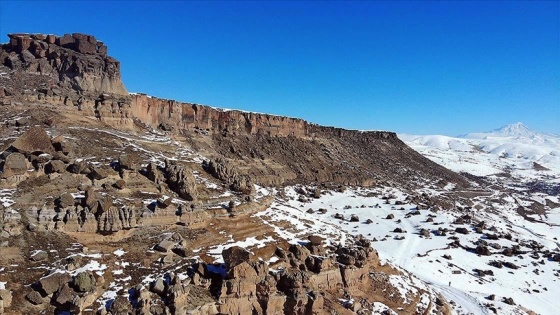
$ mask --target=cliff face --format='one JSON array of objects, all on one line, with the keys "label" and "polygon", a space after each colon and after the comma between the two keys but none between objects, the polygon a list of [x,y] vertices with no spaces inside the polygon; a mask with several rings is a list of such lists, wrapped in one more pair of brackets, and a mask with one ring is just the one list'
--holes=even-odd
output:
[{"label": "cliff face", "polygon": [[277,185],[314,182],[369,186],[379,183],[396,183],[400,186],[405,185],[415,186],[440,180],[453,182],[462,185],[466,183],[462,177],[425,158],[402,142],[394,132],[370,131],[366,132],[316,125],[301,119],[232,110],[223,110],[196,104],[156,98],[141,94],[133,94],[131,101],[129,116],[137,118],[151,127],[189,136],[196,146],[219,156],[224,156],[234,161],[244,173],[263,185]]},{"label": "cliff face", "polygon": [[35,34],[9,34],[10,41],[0,47],[0,64],[21,75],[29,75],[21,79],[27,83],[22,86],[14,84],[6,86],[4,93],[17,95],[25,93],[29,88],[38,90],[46,95],[84,96],[95,98],[102,94],[112,94],[124,97],[129,96],[121,80],[120,63],[115,59],[107,55],[107,47],[101,41],[97,41],[94,36],[75,33],[62,36]]},{"label": "cliff face", "polygon": [[131,104],[131,115],[155,128],[172,129],[179,131],[191,131],[196,130],[211,134],[252,135],[283,137],[291,136],[301,138],[327,137],[348,138],[356,137],[374,139],[397,139],[396,133],[381,131],[363,132],[316,125],[301,119],[274,115],[247,112],[236,110],[226,110],[190,103],[184,103],[171,100],[156,98],[141,94],[133,94]]}]

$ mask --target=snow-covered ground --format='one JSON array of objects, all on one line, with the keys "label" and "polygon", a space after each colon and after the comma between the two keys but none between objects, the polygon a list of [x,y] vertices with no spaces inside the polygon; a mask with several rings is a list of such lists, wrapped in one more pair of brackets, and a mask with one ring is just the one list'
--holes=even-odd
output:
[{"label": "snow-covered ground", "polygon": [[[560,181],[560,136],[535,132],[521,123],[515,123],[490,132],[469,134],[456,137],[437,135],[428,135],[422,136],[399,134],[399,138],[411,147],[435,162],[457,172],[465,172],[480,176],[485,176],[507,172],[518,178],[523,178],[527,180],[551,180],[557,183]],[[549,170],[535,167],[535,162]]]},{"label": "snow-covered ground", "polygon": [[[558,216],[550,216],[548,224],[527,222],[515,212],[516,204],[493,205],[495,211],[490,211],[485,207],[469,212],[477,222],[484,220],[487,224],[482,233],[475,233],[472,224],[454,224],[455,220],[464,213],[421,210],[417,213],[415,204],[394,205],[396,200],[404,201],[406,195],[393,188],[372,190],[360,189],[348,189],[344,192],[327,192],[318,199],[301,202],[295,189],[290,187],[286,190],[287,200],[279,199],[268,209],[256,215],[272,226],[281,237],[293,242],[304,241],[309,234],[323,235],[332,243],[345,242],[348,236],[361,234],[374,241],[372,245],[379,253],[381,259],[410,272],[433,289],[455,302],[457,314],[488,314],[490,307],[496,308],[499,314],[524,314],[524,309],[532,310],[540,314],[560,314],[560,308],[560,267],[559,263],[542,257],[531,258],[531,249],[521,245],[521,249],[530,253],[510,257],[500,254],[504,248],[535,241],[550,250],[558,251],[560,232]],[[481,240],[500,245],[501,249],[491,248],[492,256],[481,256],[465,248],[476,248],[475,243]],[[514,263],[520,269],[496,268],[487,264],[494,260]],[[511,240],[503,238],[491,241],[485,235],[494,233],[512,234]],[[474,269],[491,270],[493,275],[479,276]],[[440,227],[449,229],[446,236],[437,236],[436,232]],[[454,233],[457,226],[469,229],[469,234]],[[503,303],[503,298],[514,298],[515,306]],[[420,235],[421,229],[427,229],[431,232],[428,237]],[[451,246],[455,237],[464,248]],[[359,221],[351,222],[351,215],[358,215]],[[397,199],[386,200],[381,197],[392,195]],[[492,293],[496,296],[494,301],[487,299]],[[402,229],[404,233],[394,233],[396,228]],[[342,215],[345,219],[335,218],[336,214]],[[290,222],[290,228],[284,228],[286,222]],[[553,213],[558,213],[560,208],[556,208]],[[391,214],[395,217],[386,219]],[[433,222],[426,222],[430,217]]]}]

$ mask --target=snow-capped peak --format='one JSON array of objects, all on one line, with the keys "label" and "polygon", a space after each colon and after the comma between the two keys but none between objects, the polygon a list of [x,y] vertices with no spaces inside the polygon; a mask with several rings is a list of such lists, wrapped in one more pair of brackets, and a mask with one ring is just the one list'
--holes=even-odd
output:
[{"label": "snow-capped peak", "polygon": [[537,133],[526,126],[526,125],[521,122],[517,122],[517,123],[510,124],[494,130],[489,133],[493,134],[506,137],[528,137],[532,136],[536,134]]},{"label": "snow-capped peak", "polygon": [[518,123],[509,124],[497,129],[487,132],[466,134],[458,137],[462,138],[479,139],[484,139],[490,137],[494,137],[527,138],[533,138],[540,135],[538,132],[532,130],[521,122],[516,122]]}]

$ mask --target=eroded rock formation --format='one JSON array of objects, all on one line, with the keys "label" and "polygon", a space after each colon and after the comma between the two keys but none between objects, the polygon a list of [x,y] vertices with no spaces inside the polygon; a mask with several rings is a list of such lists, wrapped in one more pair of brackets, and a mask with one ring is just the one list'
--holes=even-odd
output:
[{"label": "eroded rock formation", "polygon": [[[121,80],[120,63],[115,59],[107,55],[107,47],[100,41],[96,40],[94,36],[76,33],[62,36],[35,34],[9,34],[10,42],[2,45],[0,51],[0,60],[1,64],[8,67],[12,70],[34,74],[48,75],[49,84],[41,87],[48,96],[64,94],[87,95],[96,97],[104,93],[124,96],[128,94]],[[17,93],[17,87],[16,89],[10,93]]]}]

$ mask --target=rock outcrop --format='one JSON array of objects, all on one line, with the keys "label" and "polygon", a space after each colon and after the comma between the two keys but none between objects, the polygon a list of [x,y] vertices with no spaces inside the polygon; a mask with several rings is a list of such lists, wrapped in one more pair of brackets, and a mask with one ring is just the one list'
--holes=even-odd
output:
[{"label": "rock outcrop", "polygon": [[[57,95],[87,95],[95,97],[104,94],[127,96],[127,92],[121,80],[120,63],[115,59],[107,55],[107,46],[93,36],[75,33],[62,36],[35,34],[9,34],[10,42],[2,45],[0,51],[0,63],[15,71],[48,76],[49,84],[42,87],[44,93],[50,96]],[[17,88],[10,93],[18,93]]]}]

